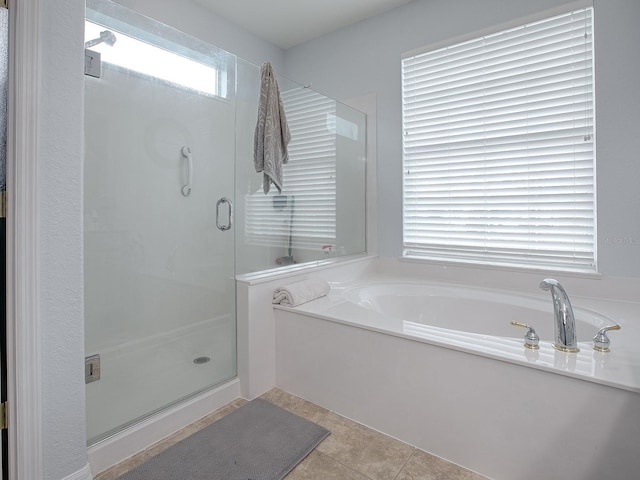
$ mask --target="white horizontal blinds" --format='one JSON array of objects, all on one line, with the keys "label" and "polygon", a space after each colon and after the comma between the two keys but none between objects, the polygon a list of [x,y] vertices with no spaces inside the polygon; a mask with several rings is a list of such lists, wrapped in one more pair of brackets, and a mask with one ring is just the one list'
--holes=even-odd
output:
[{"label": "white horizontal blinds", "polygon": [[590,8],[404,59],[402,63],[403,90],[404,242],[405,254],[491,263],[594,270],[594,176],[592,50],[592,12]]},{"label": "white horizontal blinds", "polygon": [[288,246],[290,235],[293,248],[319,248],[322,244],[335,244],[336,228],[336,132],[335,126],[336,102],[308,88],[298,88],[281,93],[291,135],[289,146],[289,162],[283,166],[283,190],[280,198],[274,186],[266,197],[261,188],[247,198],[246,230],[249,241],[257,245]]}]

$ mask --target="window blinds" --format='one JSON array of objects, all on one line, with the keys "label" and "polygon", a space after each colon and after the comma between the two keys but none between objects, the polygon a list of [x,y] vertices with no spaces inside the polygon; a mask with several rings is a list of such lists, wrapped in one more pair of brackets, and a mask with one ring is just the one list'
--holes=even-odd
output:
[{"label": "window blinds", "polygon": [[488,263],[572,270],[595,270],[594,223],[594,166],[592,56],[592,9],[588,8],[437,50],[405,58],[402,62],[403,108],[403,142],[404,240],[405,255]]},{"label": "window blinds", "polygon": [[286,246],[291,242],[295,248],[319,248],[324,244],[334,244],[336,235],[336,102],[308,88],[299,88],[281,93],[291,135],[291,140],[288,147],[289,161],[283,168],[283,190],[280,196],[273,187],[268,195],[263,194],[261,185],[257,191],[248,196],[246,204],[245,226],[248,242],[255,245]]}]

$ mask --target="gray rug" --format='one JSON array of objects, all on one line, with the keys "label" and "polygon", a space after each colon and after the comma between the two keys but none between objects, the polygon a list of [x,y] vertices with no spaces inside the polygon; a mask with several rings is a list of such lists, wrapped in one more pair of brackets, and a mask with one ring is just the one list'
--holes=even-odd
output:
[{"label": "gray rug", "polygon": [[261,399],[255,399],[209,426],[174,445],[146,462],[121,476],[119,480],[278,480],[283,478],[319,444],[330,433],[327,429]]}]

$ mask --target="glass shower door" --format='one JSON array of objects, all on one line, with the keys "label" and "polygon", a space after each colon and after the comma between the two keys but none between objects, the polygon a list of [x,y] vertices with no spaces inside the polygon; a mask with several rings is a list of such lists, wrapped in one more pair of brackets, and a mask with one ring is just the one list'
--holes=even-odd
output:
[{"label": "glass shower door", "polygon": [[[110,2],[89,2],[86,27],[85,126],[85,316],[87,403],[87,427],[89,443],[94,443],[134,422],[187,397],[236,376],[236,329],[234,263],[234,231],[231,227],[234,175],[235,57]],[[181,77],[169,76],[187,69],[190,73]]]}]

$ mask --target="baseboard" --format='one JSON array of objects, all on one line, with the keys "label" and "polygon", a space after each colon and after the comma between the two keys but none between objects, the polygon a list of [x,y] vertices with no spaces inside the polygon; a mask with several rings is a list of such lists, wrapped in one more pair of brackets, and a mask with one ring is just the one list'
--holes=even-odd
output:
[{"label": "baseboard", "polygon": [[87,463],[83,468],[70,475],[63,478],[62,480],[93,480],[93,477],[89,463]]},{"label": "baseboard", "polygon": [[206,415],[230,403],[240,397],[240,381],[236,378],[216,388],[180,403],[117,434],[93,445],[88,448],[88,456],[91,469],[96,475],[113,466],[127,459],[157,442],[196,421]]}]

